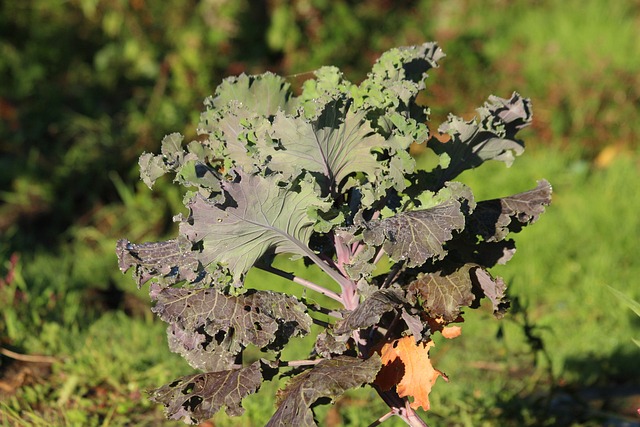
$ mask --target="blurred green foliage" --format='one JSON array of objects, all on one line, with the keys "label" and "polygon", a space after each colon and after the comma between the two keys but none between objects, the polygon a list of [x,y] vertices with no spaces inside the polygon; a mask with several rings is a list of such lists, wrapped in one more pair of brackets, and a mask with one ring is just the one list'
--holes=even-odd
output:
[{"label": "blurred green foliage", "polygon": [[[589,253],[588,239],[599,239],[597,232],[613,235],[623,223],[628,237],[637,234],[637,221],[619,219],[636,215],[636,204],[619,204],[620,217],[607,216],[616,195],[606,194],[606,207],[595,197],[568,196],[570,191],[583,192],[595,185],[614,193],[637,178],[637,166],[630,160],[620,176],[600,171],[591,178],[591,160],[601,153],[634,152],[640,144],[640,1],[605,2],[597,0],[456,0],[358,1],[346,0],[179,0],[165,3],[140,0],[28,0],[0,2],[0,308],[0,345],[23,351],[77,356],[78,367],[68,363],[57,369],[53,385],[30,389],[33,397],[12,405],[13,409],[50,398],[73,377],[80,378],[74,387],[87,393],[99,386],[85,377],[93,371],[91,346],[110,342],[99,329],[121,324],[132,336],[118,336],[122,342],[141,339],[138,322],[149,322],[144,290],[136,291],[129,276],[118,272],[114,250],[116,240],[124,235],[136,241],[155,240],[174,234],[173,215],[183,210],[179,189],[162,179],[151,192],[139,181],[137,159],[142,152],[157,152],[163,135],[178,131],[193,139],[203,101],[225,76],[269,70],[288,76],[294,87],[321,65],[336,65],[354,82],[362,80],[377,55],[391,47],[436,40],[448,56],[431,74],[423,100],[432,108],[432,130],[451,112],[472,113],[491,93],[507,97],[514,89],[534,100],[534,126],[525,138],[531,146],[550,145],[563,148],[549,156],[564,169],[547,176],[580,209],[594,212],[595,234],[585,234],[585,218],[560,215],[556,226],[572,232],[570,262],[543,276],[541,262],[562,262],[545,245],[546,236],[522,242],[520,249],[532,244],[531,256],[542,256],[540,264],[514,258],[515,291],[529,296],[535,309],[537,289],[549,282],[577,282],[598,272],[601,281],[617,262],[623,266],[610,283],[615,287],[637,270],[632,239],[620,243],[621,249]],[[135,368],[146,374],[136,378],[135,390],[158,384],[158,371],[127,365],[121,352],[101,359],[118,383]],[[83,410],[65,417],[50,416],[41,424],[82,425]],[[605,297],[606,292],[589,293],[578,283],[577,303]],[[172,359],[164,343],[148,346],[159,354],[149,365]],[[133,399],[143,411],[146,399],[115,390],[119,400]],[[110,420],[111,407],[91,410],[101,414],[95,425]],[[520,276],[534,277],[531,289],[519,287]],[[135,321],[108,314],[113,309],[124,309]],[[459,413],[470,415],[476,409],[457,401]],[[559,311],[560,321],[570,322],[576,315]],[[504,173],[505,194],[515,176]],[[530,187],[530,175],[518,175],[526,184],[516,190]],[[553,244],[566,247],[566,238],[559,235]],[[588,310],[576,316],[588,325]],[[554,205],[562,206],[563,193],[559,192]],[[589,344],[575,342],[571,348],[586,348]],[[569,348],[557,358],[569,357]]]}]

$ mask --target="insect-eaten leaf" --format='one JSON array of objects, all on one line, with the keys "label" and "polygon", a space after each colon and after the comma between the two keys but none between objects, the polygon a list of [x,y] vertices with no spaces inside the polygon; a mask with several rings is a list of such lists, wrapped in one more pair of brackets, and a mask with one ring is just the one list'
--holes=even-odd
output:
[{"label": "insect-eaten leaf", "polygon": [[373,381],[381,366],[380,357],[376,354],[365,360],[354,357],[343,356],[324,360],[305,372],[294,377],[285,388],[279,391],[277,397],[278,409],[268,423],[266,427],[287,427],[291,426],[302,427],[313,427],[317,426],[313,416],[312,407],[320,398],[327,398],[333,401],[349,389],[362,386]]},{"label": "insect-eaten leaf", "polygon": [[509,305],[509,301],[507,299],[505,294],[506,290],[506,285],[501,277],[493,278],[487,271],[481,268],[474,269],[476,279],[475,283],[481,288],[483,293],[492,302],[495,317],[499,319],[503,317]]},{"label": "insect-eaten leaf", "polygon": [[399,397],[413,397],[410,406],[414,409],[421,407],[425,410],[430,410],[429,394],[438,377],[447,378],[444,374],[433,367],[429,355],[430,348],[434,346],[433,341],[417,343],[412,336],[406,336],[383,345],[380,353],[383,366],[380,370],[374,382],[382,391],[386,391],[395,386]]},{"label": "insect-eaten leaf", "polygon": [[150,392],[150,399],[154,402],[164,404],[167,418],[175,420],[181,420],[187,424],[197,424],[210,418],[224,406],[228,415],[235,416],[241,415],[244,411],[241,405],[242,398],[259,390],[263,378],[260,369],[260,362],[258,361],[245,368],[203,373],[183,377]]},{"label": "insect-eaten leaf", "polygon": [[459,201],[453,199],[434,207],[415,211],[403,212],[389,218],[371,221],[365,224],[365,229],[363,233],[364,241],[368,244],[377,246],[382,244],[384,250],[393,259],[397,261],[406,260],[408,267],[420,266],[430,258],[442,259],[446,254],[443,244],[453,237],[453,232],[464,229],[465,221]]},{"label": "insect-eaten leaf", "polygon": [[193,367],[207,371],[217,371],[231,368],[239,352],[249,344],[262,348],[281,349],[291,337],[305,335],[310,331],[312,320],[306,312],[306,307],[294,297],[279,293],[266,291],[257,291],[238,296],[229,296],[211,288],[201,289],[167,288],[159,290],[154,288],[152,294],[157,302],[152,310],[163,320],[169,324],[168,332],[170,349],[175,352],[180,353]]},{"label": "insect-eaten leaf", "polygon": [[198,276],[198,266],[197,253],[191,250],[191,243],[183,237],[166,241],[141,244],[134,244],[125,239],[118,240],[116,249],[120,270],[124,272],[135,266],[133,275],[139,287],[154,277],[161,283],[167,285],[183,280],[194,281]]},{"label": "insect-eaten leaf", "polygon": [[467,121],[451,114],[447,121],[440,126],[438,131],[450,135],[450,141],[442,142],[433,137],[427,145],[433,149],[436,154],[445,155],[449,161],[445,167],[437,167],[432,174],[436,177],[433,181],[438,187],[466,170],[480,166],[484,161],[491,160],[503,161],[509,167],[516,157],[524,152],[524,144],[515,138],[517,131],[529,125],[532,120],[531,101],[514,92],[511,98],[507,99],[491,96],[486,104],[477,110],[480,118]]}]

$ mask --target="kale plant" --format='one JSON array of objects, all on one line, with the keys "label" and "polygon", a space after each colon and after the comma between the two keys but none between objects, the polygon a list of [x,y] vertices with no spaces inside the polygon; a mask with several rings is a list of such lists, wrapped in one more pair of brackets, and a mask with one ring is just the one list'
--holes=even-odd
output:
[{"label": "kale plant", "polygon": [[[426,126],[429,110],[416,102],[427,74],[444,55],[436,43],[393,49],[382,55],[361,85],[351,84],[336,67],[322,67],[302,87],[297,97],[285,79],[271,73],[227,78],[205,102],[196,140],[184,145],[181,134],[166,135],[159,155],[143,154],[140,158],[141,178],[150,188],[161,175],[173,173],[175,182],[188,188],[184,202],[190,214],[176,216],[180,234],[173,240],[138,245],[122,239],[117,245],[120,270],[132,269],[139,286],[153,278],[150,291],[154,312],[168,324],[168,345],[201,372],[181,378],[152,391],[151,400],[164,404],[168,417],[198,424],[224,407],[229,415],[242,414],[241,400],[277,375],[292,377],[277,395],[277,407],[268,426],[315,426],[313,406],[335,400],[348,389],[365,385],[373,387],[391,410],[379,420],[396,415],[412,426],[425,425],[414,410],[429,408],[428,394],[437,377],[445,375],[432,367],[428,355],[434,333],[455,336],[464,308],[478,308],[480,298],[488,297],[497,318],[508,308],[503,280],[490,274],[487,268],[507,262],[516,250],[508,235],[537,220],[551,200],[551,186],[543,179],[531,191],[492,200],[476,201],[470,188],[452,179],[490,159],[510,164],[525,148],[515,134],[531,122],[531,102],[515,93],[508,99],[491,96],[471,122],[451,115],[433,137]],[[290,279],[292,288],[302,286],[335,302],[331,307],[283,292],[247,289],[244,278],[252,267]],[[328,288],[272,265],[277,254],[287,254],[318,266],[335,285]],[[313,322],[323,327],[306,361],[282,361],[281,351],[293,337],[309,334]],[[408,150],[412,143],[425,143],[440,159],[433,170],[418,170]],[[251,363],[242,354],[250,345],[262,351],[264,357]]]}]

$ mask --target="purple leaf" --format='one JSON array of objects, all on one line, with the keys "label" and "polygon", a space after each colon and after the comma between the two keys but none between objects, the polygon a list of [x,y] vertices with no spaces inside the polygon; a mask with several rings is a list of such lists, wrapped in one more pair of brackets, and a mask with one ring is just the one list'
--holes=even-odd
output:
[{"label": "purple leaf", "polygon": [[323,360],[317,365],[292,379],[286,387],[278,392],[278,409],[266,426],[271,427],[283,427],[287,426],[306,427],[316,427],[311,407],[319,398],[328,398],[333,400],[340,396],[347,390],[373,381],[381,367],[380,357],[375,353],[371,358],[364,360],[352,357],[342,356],[332,359]]},{"label": "purple leaf", "polygon": [[188,424],[197,424],[210,418],[224,406],[228,415],[233,416],[241,415],[244,411],[240,403],[244,397],[257,391],[263,380],[260,369],[260,362],[258,361],[247,367],[222,371],[197,374],[183,377],[150,392],[150,398],[153,402],[162,403],[165,407],[166,414],[169,419],[180,420]]}]

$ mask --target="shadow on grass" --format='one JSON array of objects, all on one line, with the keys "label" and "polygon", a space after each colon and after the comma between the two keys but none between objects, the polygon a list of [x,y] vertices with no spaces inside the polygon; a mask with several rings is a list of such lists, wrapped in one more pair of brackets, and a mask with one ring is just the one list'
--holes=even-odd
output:
[{"label": "shadow on grass", "polygon": [[560,380],[545,390],[540,390],[529,395],[501,396],[496,399],[496,405],[500,410],[498,425],[578,426],[640,427],[640,376],[639,351],[631,346],[619,346],[608,356],[599,356],[588,354],[583,357],[566,359],[563,375],[574,378],[581,378],[581,381],[566,383]]}]

